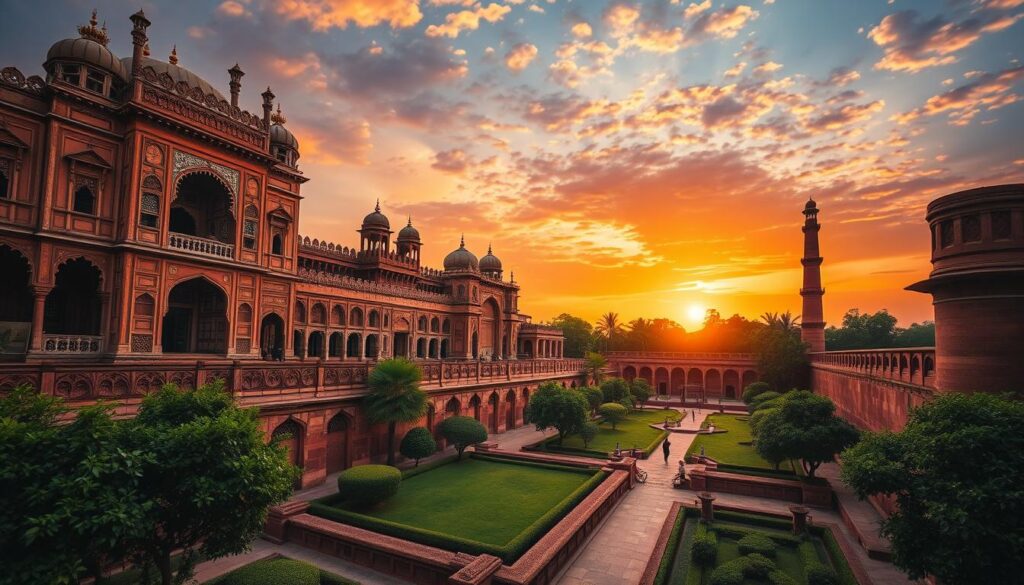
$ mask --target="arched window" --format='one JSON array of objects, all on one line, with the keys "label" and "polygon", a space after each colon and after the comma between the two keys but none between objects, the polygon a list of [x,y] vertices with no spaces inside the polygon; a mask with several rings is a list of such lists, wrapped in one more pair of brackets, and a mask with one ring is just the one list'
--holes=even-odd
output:
[{"label": "arched window", "polygon": [[0,198],[5,199],[10,198],[10,161],[7,159],[0,159]]},{"label": "arched window", "polygon": [[433,334],[438,332],[440,327],[439,320],[436,316],[431,319],[430,326],[430,330]]},{"label": "arched window", "polygon": [[427,319],[424,315],[418,318],[417,331],[423,332],[427,331]]},{"label": "arched window", "polygon": [[318,324],[326,324],[326,309],[321,303],[317,303],[312,306],[311,313],[311,322]]},{"label": "arched window", "polygon": [[[234,245],[236,236],[236,224],[233,209],[232,193],[218,178],[203,172],[195,172],[186,175],[179,181],[175,197],[171,204],[170,231],[214,240]],[[186,215],[191,218],[191,222],[185,219]]]},{"label": "arched window", "polygon": [[307,357],[322,357],[323,353],[324,339],[324,334],[318,330],[310,334],[308,340]]},{"label": "arched window", "polygon": [[351,311],[350,316],[350,325],[359,327],[363,326],[363,313],[361,309],[357,307],[353,307]]},{"label": "arched window", "polygon": [[282,238],[281,234],[274,234],[273,239],[272,237],[271,253],[275,255],[283,255],[283,245]]},{"label": "arched window", "polygon": [[81,185],[75,190],[73,200],[73,211],[90,215],[94,213],[95,203],[95,196],[91,187],[87,185]]},{"label": "arched window", "polygon": [[138,296],[135,301],[134,308],[134,316],[136,319],[143,318],[147,318],[151,319],[155,313],[155,303],[153,298],[150,294],[146,293]]},{"label": "arched window", "polygon": [[54,287],[46,297],[44,316],[44,333],[57,334],[100,335],[100,321],[101,305],[100,292],[101,274],[98,268],[84,258],[77,258],[61,264],[57,270]]},{"label": "arched window", "polygon": [[244,211],[243,236],[243,247],[251,250],[255,249],[258,229],[258,221],[259,213],[256,205],[248,204]]},{"label": "arched window", "polygon": [[451,324],[449,319],[445,319],[443,322],[442,327],[442,333],[446,333],[446,334],[451,332]]},{"label": "arched window", "polygon": [[355,358],[359,358],[361,355],[361,336],[357,333],[350,333],[347,340],[346,349],[346,357]]},{"label": "arched window", "polygon": [[380,323],[379,313],[375,310],[371,310],[368,315],[368,325],[371,327],[379,327]]},{"label": "arched window", "polygon": [[295,305],[295,320],[298,322],[306,322],[306,312],[305,305],[301,301],[297,301]]},{"label": "arched window", "polygon": [[154,228],[158,227],[159,206],[159,196],[152,193],[143,193],[141,198],[140,209],[140,225],[147,227]]},{"label": "arched window", "polygon": [[293,355],[297,357],[302,357],[305,349],[305,341],[303,333],[299,330],[295,330],[293,334]]},{"label": "arched window", "polygon": [[343,307],[339,305],[337,305],[332,308],[331,319],[331,324],[335,326],[345,326],[345,311]]}]

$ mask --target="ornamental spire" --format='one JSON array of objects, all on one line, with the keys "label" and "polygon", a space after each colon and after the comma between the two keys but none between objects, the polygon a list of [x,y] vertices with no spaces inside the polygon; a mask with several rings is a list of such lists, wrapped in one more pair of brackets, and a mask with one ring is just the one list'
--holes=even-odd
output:
[{"label": "ornamental spire", "polygon": [[172,47],[172,51],[168,58],[168,62],[172,65],[178,65],[178,59],[176,49],[176,44]]},{"label": "ornamental spire", "polygon": [[281,107],[280,102],[278,102],[276,111],[271,117],[271,122],[275,124],[283,125],[286,123],[286,119],[283,115],[281,111]]},{"label": "ornamental spire", "polygon": [[380,206],[379,197],[376,199],[375,212],[379,213],[381,210]]},{"label": "ornamental spire", "polygon": [[109,43],[109,37],[106,31],[106,27],[105,22],[102,29],[97,27],[99,23],[97,16],[97,10],[93,9],[90,20],[88,25],[79,26],[77,30],[82,38],[94,41],[104,46]]},{"label": "ornamental spire", "polygon": [[464,233],[463,233],[460,238],[460,248],[465,248],[465,246]]}]

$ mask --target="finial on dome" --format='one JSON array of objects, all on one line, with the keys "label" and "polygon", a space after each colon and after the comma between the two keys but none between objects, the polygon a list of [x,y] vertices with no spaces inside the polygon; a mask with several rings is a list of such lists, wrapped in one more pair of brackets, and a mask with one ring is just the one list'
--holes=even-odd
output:
[{"label": "finial on dome", "polygon": [[178,59],[176,49],[176,44],[172,47],[172,51],[169,56],[168,61],[171,65],[178,65]]},{"label": "finial on dome", "polygon": [[378,213],[381,211],[380,205],[379,198],[377,198],[375,208],[375,212],[379,212]]},{"label": "finial on dome", "polygon": [[412,227],[411,214],[409,217],[408,215],[408,220],[407,227]]},{"label": "finial on dome", "polygon": [[513,270],[510,274],[510,281],[511,283],[515,283],[515,279],[514,272]]},{"label": "finial on dome", "polygon": [[286,119],[283,115],[281,111],[281,107],[280,102],[278,102],[276,111],[271,117],[271,121],[275,124],[283,125],[286,123]]},{"label": "finial on dome", "polygon": [[490,242],[489,241],[488,248],[488,254],[492,254],[492,247]]},{"label": "finial on dome", "polygon": [[460,248],[465,248],[465,243],[464,234],[462,234],[460,238]]},{"label": "finial on dome", "polygon": [[98,28],[97,10],[94,8],[88,25],[82,25],[77,28],[81,38],[94,41],[104,46],[108,45],[109,39],[105,24],[102,29]]}]

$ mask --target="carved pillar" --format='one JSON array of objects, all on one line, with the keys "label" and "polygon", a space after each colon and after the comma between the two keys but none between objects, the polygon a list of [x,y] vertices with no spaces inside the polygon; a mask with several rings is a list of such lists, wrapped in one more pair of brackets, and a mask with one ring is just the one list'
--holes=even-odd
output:
[{"label": "carved pillar", "polygon": [[34,303],[31,334],[29,348],[29,353],[41,351],[42,347],[43,328],[45,309],[45,301],[50,289],[42,289],[37,287],[34,291]]},{"label": "carved pillar", "polygon": [[705,491],[698,494],[701,505],[701,520],[708,523],[713,522],[714,516],[713,502],[716,498],[710,493]]},{"label": "carved pillar", "polygon": [[111,320],[111,294],[108,292],[102,292],[99,294],[101,302],[101,329],[99,333],[104,344],[104,347],[100,349],[106,354],[116,347],[116,343],[111,343],[114,337],[112,331],[116,326],[112,327]]},{"label": "carved pillar", "polygon": [[241,84],[240,81],[244,73],[240,68],[237,62],[233,67],[228,70],[230,77],[230,81],[229,85],[231,98],[231,103],[232,107],[238,107],[239,96]]}]

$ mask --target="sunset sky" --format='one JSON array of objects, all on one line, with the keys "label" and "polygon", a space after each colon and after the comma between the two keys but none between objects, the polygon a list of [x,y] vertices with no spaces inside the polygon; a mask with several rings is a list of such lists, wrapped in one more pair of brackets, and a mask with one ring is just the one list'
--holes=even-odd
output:
[{"label": "sunset sky", "polygon": [[396,232],[410,215],[425,239],[424,261],[438,268],[464,232],[468,248],[483,256],[489,244],[524,288],[520,307],[539,321],[565,311],[593,320],[607,310],[626,318],[667,316],[695,329],[694,316],[713,306],[724,315],[800,309],[801,208],[810,194],[820,203],[826,319],[835,322],[847,308],[890,309],[903,325],[933,317],[929,297],[901,290],[929,272],[925,205],[939,195],[973,186],[1024,180],[1024,54],[1024,0],[950,0],[941,2],[752,0],[741,2],[562,0],[294,0],[26,2],[6,2],[0,29],[0,66],[15,65],[27,74],[39,74],[50,43],[76,34],[94,6],[110,29],[112,51],[130,57],[129,15],[142,6],[150,20],[151,56],[164,60],[175,43],[181,64],[227,92],[227,69],[237,61],[244,71],[242,107],[259,112],[261,91],[270,84],[301,146],[300,169],[312,180],[304,186],[300,232],[350,246],[359,242],[354,230],[378,197]]}]

